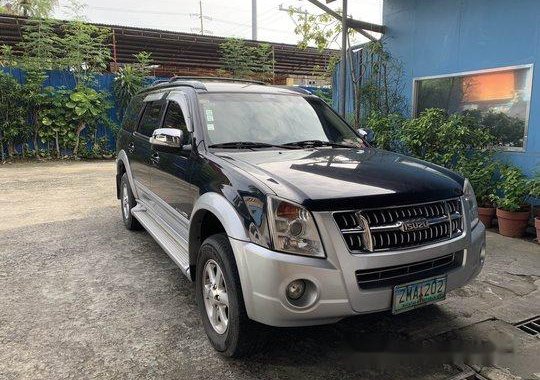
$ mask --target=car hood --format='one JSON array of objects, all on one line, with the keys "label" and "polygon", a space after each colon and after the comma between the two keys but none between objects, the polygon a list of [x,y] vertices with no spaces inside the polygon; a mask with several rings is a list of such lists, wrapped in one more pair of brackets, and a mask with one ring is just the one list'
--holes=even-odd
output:
[{"label": "car hood", "polygon": [[241,151],[223,151],[215,154],[253,176],[267,185],[276,195],[299,203],[314,211],[365,208],[420,203],[456,197],[462,194],[463,178],[445,168],[420,160],[394,153],[373,148],[317,148],[313,149]]}]

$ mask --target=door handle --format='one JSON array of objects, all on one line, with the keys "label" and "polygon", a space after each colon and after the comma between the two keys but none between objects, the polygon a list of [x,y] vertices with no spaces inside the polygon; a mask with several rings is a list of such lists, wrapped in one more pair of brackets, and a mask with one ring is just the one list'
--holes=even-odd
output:
[{"label": "door handle", "polygon": [[159,163],[160,157],[158,153],[156,152],[151,155],[151,160],[153,164],[157,165]]},{"label": "door handle", "polygon": [[133,153],[135,150],[135,144],[132,142],[131,141],[128,145],[128,151],[129,153]]}]

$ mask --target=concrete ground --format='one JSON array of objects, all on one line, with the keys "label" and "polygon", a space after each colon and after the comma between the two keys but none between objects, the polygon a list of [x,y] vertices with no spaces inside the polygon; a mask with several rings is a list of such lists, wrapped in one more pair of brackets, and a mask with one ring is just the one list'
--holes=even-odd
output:
[{"label": "concrete ground", "polygon": [[[293,329],[271,329],[266,347],[249,358],[238,360],[226,359],[215,353],[206,338],[194,300],[193,286],[147,233],[126,231],[121,221],[119,204],[115,198],[114,163],[108,162],[62,162],[7,164],[0,167],[0,379],[128,378],[253,379],[407,379],[477,378],[475,372],[488,379],[540,378],[540,340],[519,330],[513,324],[540,315],[540,246],[528,241],[504,238],[493,232],[488,233],[488,255],[485,269],[474,282],[449,294],[445,302],[396,316],[384,313],[349,318],[335,325]],[[468,358],[468,366],[456,366],[464,351],[478,353]]]}]

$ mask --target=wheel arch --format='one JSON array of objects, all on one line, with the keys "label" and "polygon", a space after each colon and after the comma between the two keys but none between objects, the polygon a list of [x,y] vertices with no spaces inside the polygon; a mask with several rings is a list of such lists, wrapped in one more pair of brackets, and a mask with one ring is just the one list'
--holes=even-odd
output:
[{"label": "wheel arch", "polygon": [[190,275],[193,281],[196,273],[195,268],[199,249],[204,239],[214,233],[224,232],[230,238],[241,240],[248,241],[249,237],[244,227],[244,221],[230,202],[222,195],[215,193],[205,193],[197,200],[190,220],[189,233],[189,257]]},{"label": "wheel arch", "polygon": [[118,151],[116,162],[117,173],[116,176],[117,198],[120,199],[120,183],[122,175],[125,173],[127,174],[132,193],[137,200],[138,196],[137,189],[134,184],[134,180],[133,178],[131,169],[127,155],[124,150]]}]

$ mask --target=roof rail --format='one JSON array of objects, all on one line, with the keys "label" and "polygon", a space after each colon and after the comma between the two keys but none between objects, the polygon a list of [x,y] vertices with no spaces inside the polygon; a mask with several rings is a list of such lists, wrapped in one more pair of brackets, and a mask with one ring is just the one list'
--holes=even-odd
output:
[{"label": "roof rail", "polygon": [[313,92],[309,90],[298,86],[293,86],[281,85],[279,86],[275,86],[277,87],[287,89],[291,91],[296,92],[302,94],[309,95],[313,95]]},{"label": "roof rail", "polygon": [[262,81],[246,79],[235,78],[225,77],[197,77],[177,76],[173,76],[170,80],[170,82],[185,80],[188,81],[210,81],[229,82],[246,83],[264,85],[268,84]]},{"label": "roof rail", "polygon": [[154,80],[150,85],[151,86],[155,86],[159,84],[166,83],[170,82],[169,81],[169,79],[156,79],[158,80]]},{"label": "roof rail", "polygon": [[231,78],[209,77],[192,77],[174,76],[169,79],[160,79],[156,80],[149,86],[140,91],[141,93],[150,91],[152,90],[178,86],[183,86],[190,87],[195,89],[206,90],[206,87],[202,81],[214,81],[227,82],[244,83],[251,84],[266,85],[266,83],[260,81]]}]

